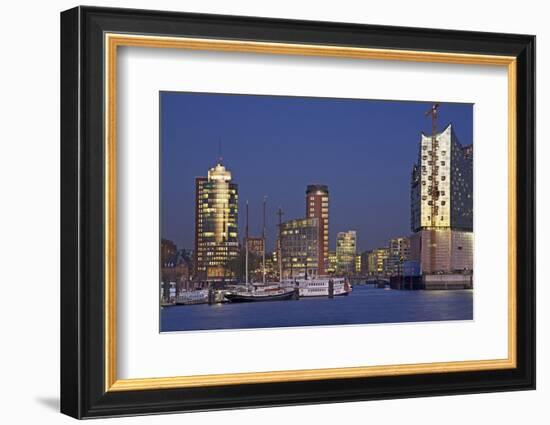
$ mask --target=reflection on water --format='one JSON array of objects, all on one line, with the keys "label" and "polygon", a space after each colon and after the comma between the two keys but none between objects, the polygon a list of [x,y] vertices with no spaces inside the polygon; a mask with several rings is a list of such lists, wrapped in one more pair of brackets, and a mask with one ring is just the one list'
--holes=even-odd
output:
[{"label": "reflection on water", "polygon": [[210,305],[206,304],[168,307],[161,310],[161,332],[173,331],[260,328],[300,326],[411,322],[457,320],[473,320],[473,290],[427,291],[405,291],[382,289],[357,285],[349,296],[330,298],[302,298],[298,300],[249,303],[230,303]]}]

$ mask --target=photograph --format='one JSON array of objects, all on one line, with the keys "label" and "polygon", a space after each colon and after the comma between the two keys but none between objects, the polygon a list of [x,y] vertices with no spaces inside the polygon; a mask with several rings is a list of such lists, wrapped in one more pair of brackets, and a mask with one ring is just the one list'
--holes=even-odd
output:
[{"label": "photograph", "polygon": [[475,292],[473,214],[473,136],[474,104],[438,101],[382,100],[246,94],[159,91],[160,183],[159,298],[160,332],[383,324],[437,321],[473,321],[473,298]]},{"label": "photograph", "polygon": [[[58,305],[60,317],[52,325],[60,335],[58,369],[45,367],[59,391],[59,411],[76,419],[227,410],[306,405],[308,419],[329,408],[320,404],[371,401],[369,418],[388,419],[386,399],[416,400],[406,409],[391,409],[397,422],[425,416],[427,396],[436,423],[447,412],[476,412],[489,401],[506,419],[519,416],[501,409],[503,396],[536,389],[536,186],[535,182],[536,36],[525,31],[539,31],[544,25],[517,19],[518,9],[495,23],[493,10],[454,10],[445,24],[438,24],[441,8],[393,8],[386,18],[336,5],[332,14],[315,16],[295,3],[278,15],[249,10],[163,10],[78,6],[63,11],[52,32],[61,67],[51,67],[59,83],[40,86],[60,89],[61,120],[44,119],[60,134],[60,169],[43,155],[26,155],[25,161],[37,161],[54,170],[61,188],[60,253],[60,291],[50,291],[58,300],[33,297],[43,306]],[[14,165],[31,186],[19,196],[34,201],[47,192],[36,190],[36,167]],[[21,247],[35,240],[20,237],[33,221],[14,226]],[[436,407],[451,397],[474,405]],[[28,263],[24,248],[11,250]],[[533,403],[515,413],[537,412]],[[537,403],[546,394],[530,391]],[[33,49],[39,60],[48,49]],[[57,338],[41,331],[44,342]],[[33,85],[36,79],[23,78],[21,83]],[[460,424],[473,419],[461,415]]]}]

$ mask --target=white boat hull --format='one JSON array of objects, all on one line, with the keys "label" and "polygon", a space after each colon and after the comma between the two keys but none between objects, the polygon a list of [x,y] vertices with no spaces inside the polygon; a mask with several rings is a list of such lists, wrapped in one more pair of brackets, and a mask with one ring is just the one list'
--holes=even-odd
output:
[{"label": "white boat hull", "polygon": [[185,305],[204,304],[208,302],[208,290],[199,290],[197,291],[192,291],[186,292],[181,295],[177,297],[176,302],[179,305]]},{"label": "white boat hull", "polygon": [[351,285],[343,278],[317,278],[307,279],[302,278],[292,281],[287,281],[285,285],[289,286],[298,287],[300,297],[326,297],[330,296],[330,286],[332,281],[332,296],[344,296],[349,294],[352,290]]}]

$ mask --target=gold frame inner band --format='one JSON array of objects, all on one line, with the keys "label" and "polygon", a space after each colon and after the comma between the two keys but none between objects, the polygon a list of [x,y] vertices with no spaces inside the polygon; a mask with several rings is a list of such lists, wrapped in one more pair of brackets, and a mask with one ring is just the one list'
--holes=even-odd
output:
[{"label": "gold frame inner band", "polygon": [[[516,368],[516,136],[516,57],[502,56],[349,47],[189,38],[167,37],[105,33],[105,135],[105,276],[105,391],[123,391],[279,382],[417,374],[422,373],[441,373]],[[240,52],[292,55],[317,56],[399,61],[502,66],[507,68],[508,78],[508,358],[501,359],[353,367],[224,374],[142,378],[138,379],[117,379],[116,271],[117,260],[116,251],[116,184],[117,51],[120,46]]]}]

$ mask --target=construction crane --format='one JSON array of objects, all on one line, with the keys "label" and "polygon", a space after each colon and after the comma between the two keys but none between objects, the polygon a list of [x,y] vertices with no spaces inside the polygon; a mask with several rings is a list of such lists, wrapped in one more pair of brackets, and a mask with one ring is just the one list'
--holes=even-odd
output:
[{"label": "construction crane", "polygon": [[434,103],[431,107],[425,114],[426,117],[430,116],[432,122],[431,149],[428,154],[430,169],[430,181],[428,185],[428,193],[430,201],[430,272],[433,273],[435,268],[436,246],[435,237],[436,239],[436,233],[435,229],[436,225],[436,216],[438,213],[438,208],[437,203],[439,196],[439,190],[436,178],[438,174],[438,152],[437,129],[437,120],[439,107],[439,103]]},{"label": "construction crane", "polygon": [[431,116],[432,120],[432,137],[435,137],[437,129],[437,118],[439,107],[439,103],[436,103],[432,105],[428,111],[426,111],[425,116]]}]

